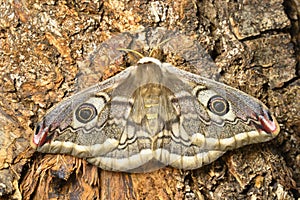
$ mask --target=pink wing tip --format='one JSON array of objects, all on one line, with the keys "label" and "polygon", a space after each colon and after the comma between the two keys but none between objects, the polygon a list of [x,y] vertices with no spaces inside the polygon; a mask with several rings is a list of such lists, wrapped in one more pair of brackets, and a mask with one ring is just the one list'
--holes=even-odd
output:
[{"label": "pink wing tip", "polygon": [[35,133],[33,136],[31,143],[31,145],[35,148],[36,148],[43,145],[45,143],[48,133],[49,127],[41,127],[39,124],[36,128]]},{"label": "pink wing tip", "polygon": [[268,133],[272,134],[276,136],[279,133],[280,129],[280,128],[277,121],[276,120],[270,113],[268,110],[263,109],[263,111],[264,115],[260,115],[259,118],[260,124],[261,122],[262,130],[265,131],[267,133]]}]

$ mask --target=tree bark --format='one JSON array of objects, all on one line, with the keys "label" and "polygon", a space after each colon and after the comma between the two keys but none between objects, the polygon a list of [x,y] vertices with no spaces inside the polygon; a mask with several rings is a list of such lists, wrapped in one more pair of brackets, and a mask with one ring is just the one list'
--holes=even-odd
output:
[{"label": "tree bark", "polygon": [[[300,139],[299,40],[299,2],[290,0],[285,2],[281,0],[267,1],[214,1],[210,0],[196,1],[143,1],[103,1],[99,2],[87,1],[15,1],[2,1],[0,8],[0,135],[0,199],[254,199],[296,199],[300,197]],[[67,96],[74,94],[79,88],[75,81],[96,47],[116,33],[136,30],[142,27],[164,27],[168,29],[177,29],[187,33],[197,35],[200,44],[209,53],[216,64],[220,73],[219,80],[231,86],[239,89],[261,100],[270,108],[277,118],[281,127],[281,132],[277,138],[267,143],[248,146],[228,152],[216,161],[199,169],[190,171],[179,170],[168,167],[149,173],[134,174],[104,171],[80,159],[64,155],[47,155],[35,152],[30,146],[30,140],[36,122],[53,106]],[[119,66],[102,67],[99,71],[102,80],[122,70]]]}]

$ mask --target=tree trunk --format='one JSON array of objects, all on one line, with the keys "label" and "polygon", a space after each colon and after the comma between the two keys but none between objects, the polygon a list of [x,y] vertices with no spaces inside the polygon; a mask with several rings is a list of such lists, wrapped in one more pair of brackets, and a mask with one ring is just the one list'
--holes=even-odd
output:
[{"label": "tree trunk", "polygon": [[[87,1],[2,1],[0,8],[0,123],[0,199],[255,199],[296,199],[300,197],[300,146],[299,57],[299,4],[296,0],[252,1],[238,1],[206,0],[194,2],[186,0],[180,1],[103,1],[99,2]],[[216,161],[197,170],[185,171],[166,167],[153,172],[136,174],[105,171],[89,164],[84,160],[65,155],[40,154],[34,151],[29,145],[35,124],[52,106],[58,103],[64,98],[73,94],[83,86],[75,83],[77,76],[85,77],[85,73],[96,73],[85,70],[96,47],[116,33],[136,30],[142,27],[164,27],[168,29],[178,29],[185,33],[197,35],[200,44],[214,60],[220,73],[219,80],[231,86],[239,89],[263,101],[273,112],[280,124],[281,131],[278,137],[267,143],[248,146],[228,152]],[[97,70],[103,80],[122,70],[120,66],[102,66]]]}]

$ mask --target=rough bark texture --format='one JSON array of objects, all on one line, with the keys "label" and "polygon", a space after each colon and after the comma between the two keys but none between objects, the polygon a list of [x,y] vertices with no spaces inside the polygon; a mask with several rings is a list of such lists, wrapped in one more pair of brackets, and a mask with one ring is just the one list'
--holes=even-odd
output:
[{"label": "rough bark texture", "polygon": [[[242,1],[205,0],[201,1],[147,1],[111,0],[98,2],[88,1],[11,1],[0,1],[0,167],[0,199],[225,199],[296,199],[300,197],[300,112],[299,47],[300,37],[299,30],[300,2],[296,0]],[[78,63],[86,60],[95,47],[115,33],[134,30],[143,27],[159,27],[181,30],[186,33],[193,33],[198,35],[201,44],[215,61],[221,73],[220,80],[249,94],[258,98],[267,104],[275,114],[281,126],[281,132],[277,138],[267,143],[249,146],[229,152],[213,163],[194,171],[182,171],[170,168],[165,168],[151,173],[141,174],[129,174],[104,171],[88,164],[82,160],[62,155],[45,155],[35,152],[30,148],[29,143],[36,122],[44,115],[47,110],[67,96],[72,95],[76,89],[75,80],[79,70]],[[111,67],[103,70],[103,78],[110,76],[121,69]]]}]

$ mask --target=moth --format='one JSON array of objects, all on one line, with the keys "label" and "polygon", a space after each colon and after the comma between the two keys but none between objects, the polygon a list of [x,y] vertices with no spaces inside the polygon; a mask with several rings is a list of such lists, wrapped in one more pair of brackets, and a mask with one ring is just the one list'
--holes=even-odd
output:
[{"label": "moth", "polygon": [[143,57],[135,64],[127,68],[118,74],[106,80],[81,91],[60,103],[50,110],[36,126],[31,143],[41,153],[66,154],[85,159],[92,164],[106,170],[132,172],[141,172],[152,171],[165,166],[170,166],[181,169],[195,169],[212,162],[229,150],[235,149],[245,145],[267,141],[278,135],[280,129],[278,123],[274,117],[263,103],[241,91],[210,79],[179,69],[171,64],[152,57]]}]

